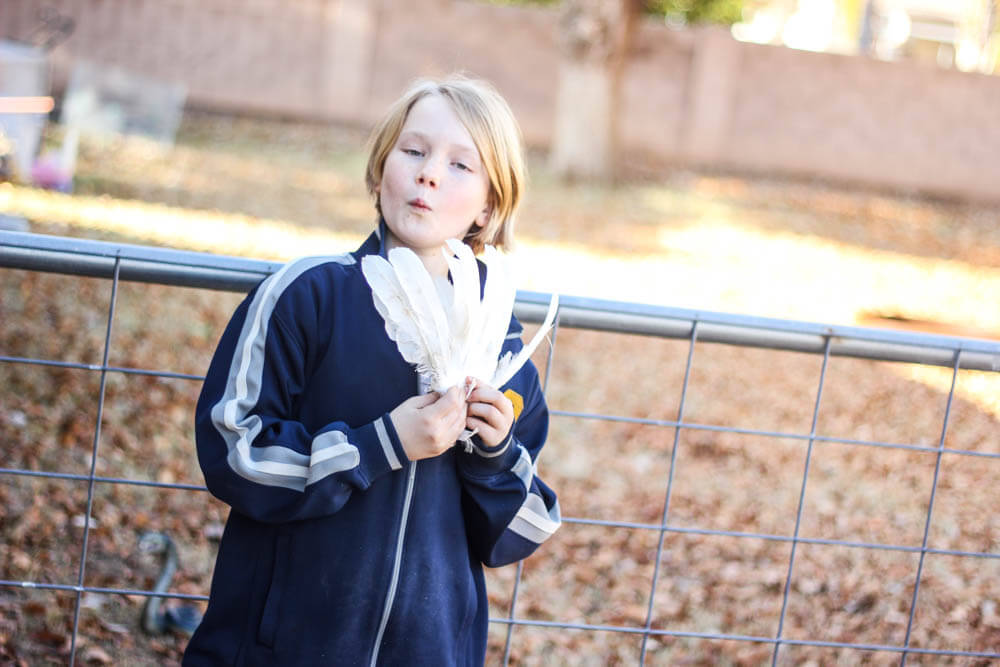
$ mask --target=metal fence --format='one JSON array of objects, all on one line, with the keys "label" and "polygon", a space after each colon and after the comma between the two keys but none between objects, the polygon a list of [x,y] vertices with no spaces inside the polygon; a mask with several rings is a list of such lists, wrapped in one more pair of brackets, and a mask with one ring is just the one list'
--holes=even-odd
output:
[{"label": "metal fence", "polygon": [[[930,548],[929,540],[943,454],[996,461],[1000,454],[945,447],[957,376],[961,369],[1000,372],[1000,343],[958,338],[776,320],[580,298],[563,297],[544,375],[546,386],[560,329],[570,328],[687,340],[688,351],[676,419],[660,420],[553,409],[553,429],[559,429],[559,419],[570,418],[632,423],[672,429],[673,438],[661,520],[653,524],[566,517],[564,523],[629,529],[659,534],[645,624],[629,626],[548,621],[516,616],[515,604],[521,584],[521,565],[516,566],[509,615],[490,618],[491,624],[505,628],[504,664],[508,662],[515,628],[521,626],[626,634],[641,637],[640,665],[646,662],[648,639],[681,638],[743,642],[770,645],[771,663],[776,664],[783,646],[806,646],[895,655],[903,665],[909,656],[1000,659],[1000,643],[990,652],[912,647],[911,635],[926,555],[946,555],[965,559],[1000,560],[998,551],[971,551]],[[10,356],[0,349],[0,363],[38,365],[90,371],[101,374],[89,475],[0,467],[0,475],[65,479],[88,486],[86,517],[90,517],[96,484],[140,485],[198,492],[205,487],[96,475],[107,376],[114,373],[200,381],[199,376],[165,370],[148,370],[108,365],[119,283],[126,281],[244,292],[281,266],[270,262],[183,251],[0,231],[0,267],[109,279],[111,296],[105,328],[103,355],[101,364]],[[670,512],[680,434],[686,430],[730,433],[805,442],[806,452],[794,528],[790,535],[709,529],[672,524]],[[749,538],[791,544],[778,627],[773,636],[653,628],[654,604],[666,536],[683,533],[743,540]],[[921,546],[816,538],[799,535],[814,444],[831,441],[869,447],[924,452],[936,457]],[[785,636],[786,613],[798,545],[833,546],[913,554],[919,557],[903,644],[897,645],[810,640]],[[685,406],[695,344],[705,342],[811,353],[823,357],[809,433],[789,433],[685,421]],[[832,437],[817,432],[817,419],[829,360],[835,356],[923,364],[951,368],[951,383],[937,446]],[[153,591],[85,586],[90,521],[85,521],[77,580],[55,583],[0,579],[0,587],[71,592],[76,595],[69,663],[75,660],[82,597],[86,593],[149,596]],[[520,292],[515,313],[524,322],[540,322],[547,304],[547,295]],[[206,601],[206,596],[170,592],[167,597]]]}]

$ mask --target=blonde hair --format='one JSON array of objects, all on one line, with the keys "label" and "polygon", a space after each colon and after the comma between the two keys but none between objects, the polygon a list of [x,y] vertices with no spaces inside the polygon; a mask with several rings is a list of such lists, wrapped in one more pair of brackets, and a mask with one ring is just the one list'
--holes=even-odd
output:
[{"label": "blonde hair", "polygon": [[374,129],[369,140],[369,154],[365,179],[368,191],[375,201],[376,210],[382,215],[377,191],[382,179],[386,158],[395,145],[411,109],[421,98],[438,94],[450,102],[455,112],[473,139],[487,174],[490,186],[487,201],[489,214],[482,228],[471,224],[464,240],[478,254],[486,244],[509,250],[513,244],[514,214],[520,202],[526,182],[526,175],[520,129],[507,103],[492,85],[485,81],[467,78],[461,75],[452,75],[442,79],[421,79],[414,82],[392,106]]}]

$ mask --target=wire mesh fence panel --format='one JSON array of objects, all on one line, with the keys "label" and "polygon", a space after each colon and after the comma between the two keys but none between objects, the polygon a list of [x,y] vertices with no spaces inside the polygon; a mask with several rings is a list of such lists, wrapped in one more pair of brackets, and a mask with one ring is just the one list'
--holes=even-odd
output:
[{"label": "wire mesh fence panel", "polygon": [[[565,524],[538,553],[517,565],[487,571],[490,616],[488,664],[912,664],[972,664],[1000,658],[1000,528],[993,491],[1000,480],[1000,343],[773,320],[566,297],[550,348],[535,353],[551,411],[549,440],[539,463],[540,473],[559,493]],[[0,232],[0,438],[0,650],[3,658],[32,664],[172,662],[179,659],[187,638],[175,632],[149,635],[139,630],[153,592],[166,592],[166,605],[203,608],[228,508],[205,492],[193,446],[193,412],[203,374],[228,316],[247,290],[278,267],[272,263],[160,249]],[[545,295],[521,293],[515,310],[531,335],[544,310]],[[177,573],[164,580],[167,553],[149,548],[148,532],[170,534],[176,547]]]}]

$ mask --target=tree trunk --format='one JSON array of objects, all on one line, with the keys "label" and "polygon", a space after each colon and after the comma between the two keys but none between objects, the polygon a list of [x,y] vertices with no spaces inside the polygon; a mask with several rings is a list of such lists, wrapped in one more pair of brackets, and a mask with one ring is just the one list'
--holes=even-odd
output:
[{"label": "tree trunk", "polygon": [[638,13],[637,0],[564,0],[560,31],[561,57],[558,89],[556,99],[555,128],[550,156],[550,166],[556,174],[568,179],[606,180],[615,174],[621,85],[627,49]]}]

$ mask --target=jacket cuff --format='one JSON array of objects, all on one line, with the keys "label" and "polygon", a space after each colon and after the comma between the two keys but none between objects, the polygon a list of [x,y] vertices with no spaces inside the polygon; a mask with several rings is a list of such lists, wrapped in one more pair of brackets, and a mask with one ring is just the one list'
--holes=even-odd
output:
[{"label": "jacket cuff", "polygon": [[478,436],[472,436],[472,452],[462,451],[459,456],[459,462],[465,472],[474,476],[481,477],[489,476],[511,468],[519,457],[517,440],[513,436],[513,426],[510,432],[501,444],[493,447],[486,447]]},{"label": "jacket cuff", "polygon": [[409,462],[389,414],[385,413],[373,422],[366,424],[355,430],[355,437],[364,451],[359,464],[360,471],[369,482],[388,472],[401,469]]}]

